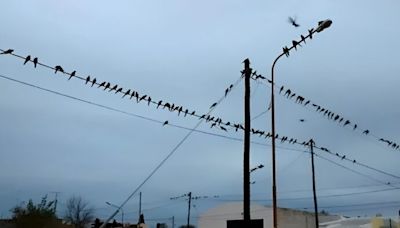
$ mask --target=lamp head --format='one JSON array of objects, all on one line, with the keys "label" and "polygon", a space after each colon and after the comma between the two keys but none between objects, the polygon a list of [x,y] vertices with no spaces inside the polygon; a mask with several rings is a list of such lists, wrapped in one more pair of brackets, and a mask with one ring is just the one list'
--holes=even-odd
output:
[{"label": "lamp head", "polygon": [[332,20],[328,19],[323,21],[318,22],[318,26],[315,31],[318,32],[318,33],[331,26],[332,22]]}]

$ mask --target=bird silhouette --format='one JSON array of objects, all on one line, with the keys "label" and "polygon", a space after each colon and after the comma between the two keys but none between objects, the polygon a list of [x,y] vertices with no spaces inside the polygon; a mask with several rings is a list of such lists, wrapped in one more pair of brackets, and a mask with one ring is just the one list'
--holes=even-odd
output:
[{"label": "bird silhouette", "polygon": [[38,59],[36,56],[33,61],[35,69],[36,68],[38,63]]},{"label": "bird silhouette", "polygon": [[227,131],[227,129],[225,127],[221,126],[220,127],[221,129],[225,131]]},{"label": "bird silhouette", "polygon": [[356,163],[356,160],[353,160],[353,163]]},{"label": "bird silhouette", "polygon": [[168,102],[163,105],[163,109],[166,108],[170,109],[171,107],[171,106]]},{"label": "bird silhouette", "polygon": [[130,89],[126,91],[122,97],[123,98],[128,95],[130,94],[131,90]]},{"label": "bird silhouette", "polygon": [[340,123],[344,120],[343,116],[341,119],[340,117],[339,123]]},{"label": "bird silhouette", "polygon": [[294,40],[292,40],[292,44],[295,49],[296,50],[297,50],[297,46],[298,46],[302,47],[298,41]]},{"label": "bird silhouette", "polygon": [[210,110],[211,109],[215,107],[217,107],[215,106],[219,103],[216,102],[214,103],[210,106]]},{"label": "bird silhouette", "polygon": [[[101,86],[105,86],[106,82],[104,81],[100,84],[99,84],[98,88],[103,87]],[[88,75],[88,77],[90,81],[90,77]]]},{"label": "bird silhouette", "polygon": [[345,126],[351,123],[349,120],[346,120],[343,126]]},{"label": "bird silhouette", "polygon": [[25,58],[24,65],[30,61],[31,60],[31,56],[29,55]]},{"label": "bird silhouette", "polygon": [[279,93],[280,95],[282,91],[283,91],[284,87],[285,86],[281,86]]},{"label": "bird silhouette", "polygon": [[147,96],[148,95],[144,95],[138,100],[140,101],[144,100]]},{"label": "bird silhouette", "polygon": [[96,84],[96,78],[94,78],[92,82],[91,88],[92,87]]},{"label": "bird silhouette", "polygon": [[286,46],[284,47],[283,48],[283,52],[287,58],[288,57],[290,56],[289,50]]},{"label": "bird silhouette", "polygon": [[150,96],[149,96],[147,100],[148,101],[147,105],[148,103],[148,107],[150,105],[151,101],[152,100]]},{"label": "bird silhouette", "polygon": [[168,124],[168,120],[164,122],[163,125],[164,126]]},{"label": "bird silhouette", "polygon": [[55,66],[54,70],[55,68],[55,74],[59,71],[63,73],[64,73],[64,71],[62,67],[58,65],[56,66]]},{"label": "bird silhouette", "polygon": [[355,124],[353,128],[353,130],[356,130],[357,126],[357,124]]},{"label": "bird silhouette", "polygon": [[157,108],[160,108],[158,107],[162,104],[162,100],[160,100],[157,104]]},{"label": "bird silhouette", "polygon": [[212,127],[216,126],[216,123],[212,123],[210,128],[214,128]]},{"label": "bird silhouette", "polygon": [[293,93],[290,97],[291,100],[296,94],[297,93]]},{"label": "bird silhouette", "polygon": [[341,117],[337,114],[334,119],[334,121],[336,121]]},{"label": "bird silhouette", "polygon": [[363,134],[368,135],[369,134],[369,130],[365,130],[364,132],[363,130]]},{"label": "bird silhouette", "polygon": [[299,42],[304,42],[306,45],[306,39],[302,34],[301,37],[301,41]]},{"label": "bird silhouette", "polygon": [[195,115],[195,111],[192,111],[191,115],[194,116]]},{"label": "bird silhouette", "polygon": [[305,122],[305,119],[299,119],[300,122]]},{"label": "bird silhouette", "polygon": [[183,110],[183,107],[181,106],[177,109],[178,113],[178,117]]},{"label": "bird silhouette", "polygon": [[296,28],[300,26],[296,21],[296,18],[289,17],[288,20],[289,23],[295,27],[296,27]]},{"label": "bird silhouette", "polygon": [[228,87],[225,91],[225,98],[229,92],[229,88]]},{"label": "bird silhouette", "polygon": [[343,155],[341,159],[342,159],[342,160],[346,158],[346,155]]},{"label": "bird silhouette", "polygon": [[289,89],[287,90],[286,91],[284,95],[287,96],[288,99],[291,93],[291,90]]},{"label": "bird silhouette", "polygon": [[111,85],[110,82],[106,82],[108,83],[104,86],[104,90],[108,89]]},{"label": "bird silhouette", "polygon": [[[69,75],[71,76],[67,79],[69,80],[76,75],[76,71],[74,71]],[[87,84],[87,83],[88,82],[84,83]]]},{"label": "bird silhouette", "polygon": [[[91,79],[90,76],[87,76],[85,83],[86,84],[91,81],[89,80]],[[101,86],[100,84],[99,88]],[[72,77],[71,75],[70,78]],[[74,73],[74,72],[73,71],[73,73]],[[72,76],[72,73],[71,74]]]},{"label": "bird silhouette", "polygon": [[309,34],[309,38],[312,39],[312,35],[314,31],[313,27],[312,29],[310,29],[308,30]]},{"label": "bird silhouette", "polygon": [[11,54],[15,51],[13,49],[9,49],[5,51],[4,51],[1,53],[0,54]]},{"label": "bird silhouette", "polygon": [[122,87],[120,88],[117,90],[116,90],[115,94],[120,93],[118,92],[122,92],[123,88]]},{"label": "bird silhouette", "polygon": [[115,90],[118,88],[118,85],[114,85],[111,89],[110,88],[108,92],[112,92],[110,91]]}]

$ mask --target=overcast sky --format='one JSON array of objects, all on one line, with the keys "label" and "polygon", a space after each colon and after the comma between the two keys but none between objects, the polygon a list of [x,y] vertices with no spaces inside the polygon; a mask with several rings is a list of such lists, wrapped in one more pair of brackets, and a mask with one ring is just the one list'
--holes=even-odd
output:
[{"label": "overcast sky", "polygon": [[[240,1],[236,0],[204,1],[175,0],[165,1],[105,1],[51,0],[29,1],[0,1],[1,14],[0,49],[13,48],[18,55],[30,55],[51,66],[60,65],[68,72],[75,70],[82,77],[90,76],[152,96],[153,100],[168,101],[205,114],[211,105],[224,95],[225,89],[239,78],[243,59],[250,58],[252,68],[266,77],[270,77],[270,67],[284,46],[288,46],[320,21],[329,18],[333,21],[332,27],[315,36],[287,58],[282,58],[276,66],[276,82],[358,124],[359,129],[369,129],[373,134],[365,136],[349,127],[343,127],[317,113],[310,107],[304,107],[282,96],[276,95],[276,128],[278,133],[303,140],[314,139],[318,145],[383,171],[400,176],[399,163],[400,151],[389,148],[372,135],[400,142],[399,121],[400,112],[399,45],[400,2],[395,0],[375,1],[370,0]],[[120,204],[149,174],[189,131],[149,121],[91,105],[0,78],[0,216],[7,217],[12,207],[30,199],[37,201],[46,194],[51,198],[59,191],[59,214],[62,215],[66,199],[73,195],[83,196],[96,210],[96,216],[106,219],[113,211],[104,201]],[[191,191],[194,196],[219,195],[217,200],[196,200],[192,215],[194,220],[203,212],[217,204],[242,199],[242,172],[243,142],[195,132],[142,188],[145,218],[167,218],[175,216],[179,225],[184,223],[187,206],[183,199],[172,201],[168,199]],[[363,176],[321,158],[316,158],[316,179],[321,208],[334,213],[354,216],[379,214],[396,215],[400,204],[373,204],[399,200],[399,180],[316,150],[319,155],[367,176]],[[8,77],[131,113],[190,128],[199,120],[148,106],[87,85],[75,78],[68,81],[66,76],[42,67],[34,68],[32,63],[23,66],[23,60],[11,56],[0,55],[0,74]],[[278,183],[278,205],[282,207],[312,208],[312,196],[310,156],[301,145],[277,144]],[[251,167],[264,163],[265,168],[253,172],[252,198],[255,203],[271,205],[271,141],[253,136],[252,140],[269,145],[251,144]],[[212,114],[232,122],[243,122],[243,82],[240,82]],[[252,117],[268,108],[271,87],[252,82]],[[138,196],[134,196],[124,208],[126,220],[137,221]],[[198,129],[240,139],[244,134],[239,131],[220,131],[203,122]],[[252,122],[252,127],[269,131],[271,126],[270,111]],[[295,28],[287,22],[289,16],[296,17],[301,27]],[[374,208],[365,206],[361,209],[350,205],[372,203]]]}]

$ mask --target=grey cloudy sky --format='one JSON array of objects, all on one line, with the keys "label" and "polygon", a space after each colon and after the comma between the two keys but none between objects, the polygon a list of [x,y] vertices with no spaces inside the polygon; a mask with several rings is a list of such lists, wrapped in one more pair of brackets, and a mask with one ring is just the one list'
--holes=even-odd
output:
[{"label": "grey cloudy sky", "polygon": [[[399,39],[400,2],[395,0],[315,1],[243,1],[233,0],[209,1],[105,1],[51,0],[29,1],[1,1],[1,49],[13,48],[17,54],[37,56],[41,62],[51,65],[61,65],[68,73],[75,69],[79,75],[87,75],[147,94],[156,100],[170,101],[205,114],[210,106],[222,96],[226,87],[239,78],[243,59],[250,58],[252,68],[269,78],[271,63],[284,47],[326,17],[334,20],[330,29],[318,34],[289,58],[281,59],[276,68],[276,82],[342,115],[378,136],[400,142],[398,118],[400,114],[399,97]],[[64,200],[73,195],[81,195],[94,206],[99,217],[106,218],[113,211],[104,202],[121,203],[171,150],[188,131],[114,112],[12,82],[1,78],[0,83],[0,215],[10,216],[9,209],[27,199],[39,200],[42,195],[60,191],[60,215]],[[149,218],[164,218],[175,216],[183,223],[186,207],[185,200],[170,201],[169,198],[192,191],[194,195],[220,195],[220,200],[198,200],[193,213],[194,219],[209,207],[232,200],[241,200],[243,143],[195,132],[142,188],[145,214]],[[277,133],[305,140],[312,138],[320,145],[381,170],[400,175],[398,161],[400,154],[374,139],[340,126],[307,108],[302,107],[281,96],[276,96]],[[0,74],[73,96],[155,119],[193,128],[197,120],[149,107],[85,85],[79,80],[72,80],[41,67],[23,66],[22,60],[9,56],[0,56]],[[321,196],[379,190],[374,193],[321,198],[320,207],[394,201],[399,198],[399,190],[378,191],[389,187],[321,159],[316,159],[317,181]],[[311,196],[311,184],[309,155],[301,152],[304,148],[294,145],[278,145],[299,151],[278,148],[278,202],[281,207],[303,208],[312,206],[311,198],[291,200]],[[270,204],[271,192],[270,146],[251,144],[252,167],[261,163],[267,166],[251,175],[256,182],[252,187],[252,198],[261,204]],[[216,109],[213,114],[229,121],[243,122],[243,86],[241,82]],[[269,86],[252,83],[252,116],[265,110],[269,101]],[[333,213],[355,215],[396,214],[400,204],[386,208],[357,209],[352,207],[326,208]],[[398,180],[324,154],[320,154],[334,161],[383,182],[400,183]],[[251,123],[254,128],[270,130],[270,112]],[[138,202],[136,195],[126,206],[127,219],[135,221]],[[243,133],[223,133],[204,124],[199,129],[241,139]],[[287,21],[288,16],[297,16],[300,27],[295,29]],[[266,142],[254,136],[254,141]]]}]

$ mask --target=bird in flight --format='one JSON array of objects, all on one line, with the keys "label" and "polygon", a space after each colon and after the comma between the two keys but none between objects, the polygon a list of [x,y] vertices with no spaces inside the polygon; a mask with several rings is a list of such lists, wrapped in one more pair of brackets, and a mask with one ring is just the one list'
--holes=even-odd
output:
[{"label": "bird in flight", "polygon": [[0,54],[12,54],[14,50],[13,49],[9,49],[5,51],[4,51],[1,53]]},{"label": "bird in flight", "polygon": [[24,65],[31,60],[31,56],[29,55],[25,58]]},{"label": "bird in flight", "polygon": [[38,59],[36,56],[33,61],[34,65],[35,69],[38,63]]},{"label": "bird in flight", "polygon": [[301,26],[295,21],[297,20],[296,17],[292,18],[294,17],[289,17],[288,20],[288,22],[292,25],[297,28],[297,27]]}]

